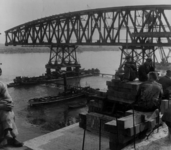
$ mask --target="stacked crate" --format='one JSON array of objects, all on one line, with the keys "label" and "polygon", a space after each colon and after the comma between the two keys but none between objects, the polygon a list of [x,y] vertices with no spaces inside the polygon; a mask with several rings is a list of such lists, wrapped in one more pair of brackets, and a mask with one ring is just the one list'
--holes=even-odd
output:
[{"label": "stacked crate", "polygon": [[[98,133],[101,131],[102,136],[103,135],[108,135],[109,137],[109,145],[110,149],[120,150],[124,147],[136,137],[140,133],[148,129],[149,130],[153,128],[157,125],[157,119],[156,117],[149,120],[145,119],[148,115],[143,112],[136,112],[133,116],[133,110],[130,110],[125,113],[121,116],[116,119],[115,117],[104,115],[104,103],[109,100],[111,104],[115,105],[115,102],[130,103],[134,102],[141,82],[137,81],[129,82],[124,82],[112,79],[111,81],[107,81],[107,84],[108,88],[107,93],[101,93],[100,98],[99,95],[92,100],[89,104],[89,113],[85,114],[81,114],[80,116],[82,119],[82,124],[80,124],[80,127],[82,127],[89,131],[94,133]],[[163,103],[163,109],[165,109],[165,105],[169,103],[167,102]],[[106,98],[101,98],[101,97],[105,97]],[[134,120],[133,118],[134,115]]]},{"label": "stacked crate", "polygon": [[115,118],[110,116],[105,115],[97,113],[91,112],[92,113],[88,113],[86,116],[86,129],[91,132],[96,133],[97,133],[101,132],[103,136],[104,135],[109,135],[108,131],[105,131],[105,127],[104,129],[105,123],[106,123],[110,121],[115,120]]},{"label": "stacked crate", "polygon": [[160,108],[161,114],[164,114],[165,110],[167,110],[169,107],[171,110],[171,101],[166,99],[165,99],[161,101],[161,105]]},{"label": "stacked crate", "polygon": [[118,80],[112,79],[111,81],[107,81],[108,90],[107,91],[107,98],[110,100],[123,102],[128,103],[130,103],[134,101],[137,94],[137,92],[141,83],[142,82],[137,81],[129,82],[125,82]]},{"label": "stacked crate", "polygon": [[103,107],[103,101],[101,100],[97,100],[93,99],[95,100],[91,100],[88,105],[88,111],[91,112],[102,113]]},{"label": "stacked crate", "polygon": [[[156,119],[158,119],[155,117],[150,120],[146,121],[145,119],[145,115],[143,112],[139,112],[136,114],[135,112],[134,117],[134,124],[133,121],[133,114],[130,114],[127,116],[116,119],[118,120],[113,120],[105,124],[105,130],[109,133],[109,148],[112,150],[120,150],[131,142],[142,132],[148,129],[149,131],[154,128],[157,123]],[[130,110],[129,113],[131,112]]]}]

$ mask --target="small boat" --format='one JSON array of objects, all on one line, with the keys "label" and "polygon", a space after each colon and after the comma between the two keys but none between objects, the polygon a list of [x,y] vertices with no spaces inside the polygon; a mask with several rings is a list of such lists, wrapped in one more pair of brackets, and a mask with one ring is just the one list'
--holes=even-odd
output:
[{"label": "small boat", "polygon": [[28,102],[30,106],[33,106],[45,104],[49,104],[63,102],[74,99],[79,98],[86,96],[90,88],[91,87],[69,87],[71,88],[67,89],[67,91],[65,91],[62,93],[60,93],[56,96],[50,96],[35,98],[29,100]]}]

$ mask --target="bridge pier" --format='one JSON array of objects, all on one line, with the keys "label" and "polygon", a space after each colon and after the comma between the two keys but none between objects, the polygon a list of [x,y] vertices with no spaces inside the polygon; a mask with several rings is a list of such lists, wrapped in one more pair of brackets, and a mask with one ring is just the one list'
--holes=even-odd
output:
[{"label": "bridge pier", "polygon": [[152,57],[154,67],[155,65],[155,61],[156,57],[155,56],[155,52],[157,49],[156,50],[154,46],[137,46],[131,45],[133,46],[122,46],[122,48],[120,48],[121,52],[120,67],[125,61],[126,56],[129,56],[127,55],[131,56],[132,60],[132,61],[136,62],[137,66],[138,66],[145,62],[146,58],[150,57],[151,59]]},{"label": "bridge pier", "polygon": [[58,46],[54,45],[51,45],[50,52],[49,60],[47,64],[45,65],[46,69],[47,75],[50,75],[61,76],[63,72],[65,72],[67,76],[77,75],[79,74],[79,70],[81,66],[80,65],[77,60],[76,50],[77,48],[76,46],[66,45],[62,45]]}]

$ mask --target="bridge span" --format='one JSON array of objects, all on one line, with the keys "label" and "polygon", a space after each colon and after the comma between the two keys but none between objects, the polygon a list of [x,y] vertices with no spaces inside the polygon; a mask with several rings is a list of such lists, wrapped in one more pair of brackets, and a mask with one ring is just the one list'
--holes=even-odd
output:
[{"label": "bridge span", "polygon": [[160,45],[162,42],[162,46],[170,46],[171,42],[171,22],[170,18],[171,10],[171,5],[153,5],[151,6],[136,6],[116,7],[96,9],[65,13],[44,18],[28,22],[5,31],[6,35],[6,45],[48,45],[55,44],[59,45],[63,44],[76,45],[140,45],[138,44],[145,45],[147,44],[145,42],[149,36],[153,47],[159,44],[159,36],[160,38]]},{"label": "bridge span", "polygon": [[141,63],[144,59],[150,55],[151,55],[155,61],[155,53],[156,47],[171,47],[171,5],[145,5],[143,6],[133,6],[117,7],[103,8],[79,11],[60,14],[51,16],[28,22],[5,31],[6,39],[5,45],[18,45],[51,46],[51,52],[48,67],[58,69],[50,64],[54,63],[63,64],[63,66],[67,64],[77,64],[75,52],[77,45],[104,45],[121,46],[122,55],[121,58],[121,64],[126,55],[131,55],[134,60],[138,63]]}]

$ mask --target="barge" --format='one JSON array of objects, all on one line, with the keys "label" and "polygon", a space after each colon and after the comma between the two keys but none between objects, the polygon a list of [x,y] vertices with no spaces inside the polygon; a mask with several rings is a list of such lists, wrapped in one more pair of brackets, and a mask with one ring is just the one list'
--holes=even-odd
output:
[{"label": "barge", "polygon": [[35,106],[45,104],[50,104],[59,102],[63,102],[65,101],[74,99],[83,97],[85,95],[82,93],[77,93],[73,94],[65,95],[60,96],[60,95],[55,96],[51,96],[36,98],[31,99],[28,101],[30,106]]},{"label": "barge", "polygon": [[[29,106],[37,106],[45,104],[45,105],[68,101],[78,99],[76,98],[80,98],[87,97],[88,99],[88,95],[96,92],[97,90],[98,89],[93,89],[89,87],[70,87],[66,89],[63,93],[59,93],[59,94],[55,96],[51,96],[41,97],[30,99],[28,100]],[[73,108],[83,106],[83,103],[80,103],[75,105],[71,105],[68,107]],[[84,105],[85,107],[85,102]]]},{"label": "barge", "polygon": [[[55,83],[59,83],[57,82],[63,81],[63,77],[62,76],[58,76],[54,73],[50,74],[52,75],[48,75],[46,74],[41,76],[35,77],[25,77],[17,76],[15,79],[14,78],[12,83],[7,84],[7,87],[11,87],[24,86],[28,86],[42,84]],[[67,79],[73,79],[86,77],[93,76],[98,76],[100,73],[99,69],[95,69],[91,68],[93,69],[83,70],[85,69],[80,70],[80,73],[78,75],[74,74],[67,75],[66,73]]]}]

